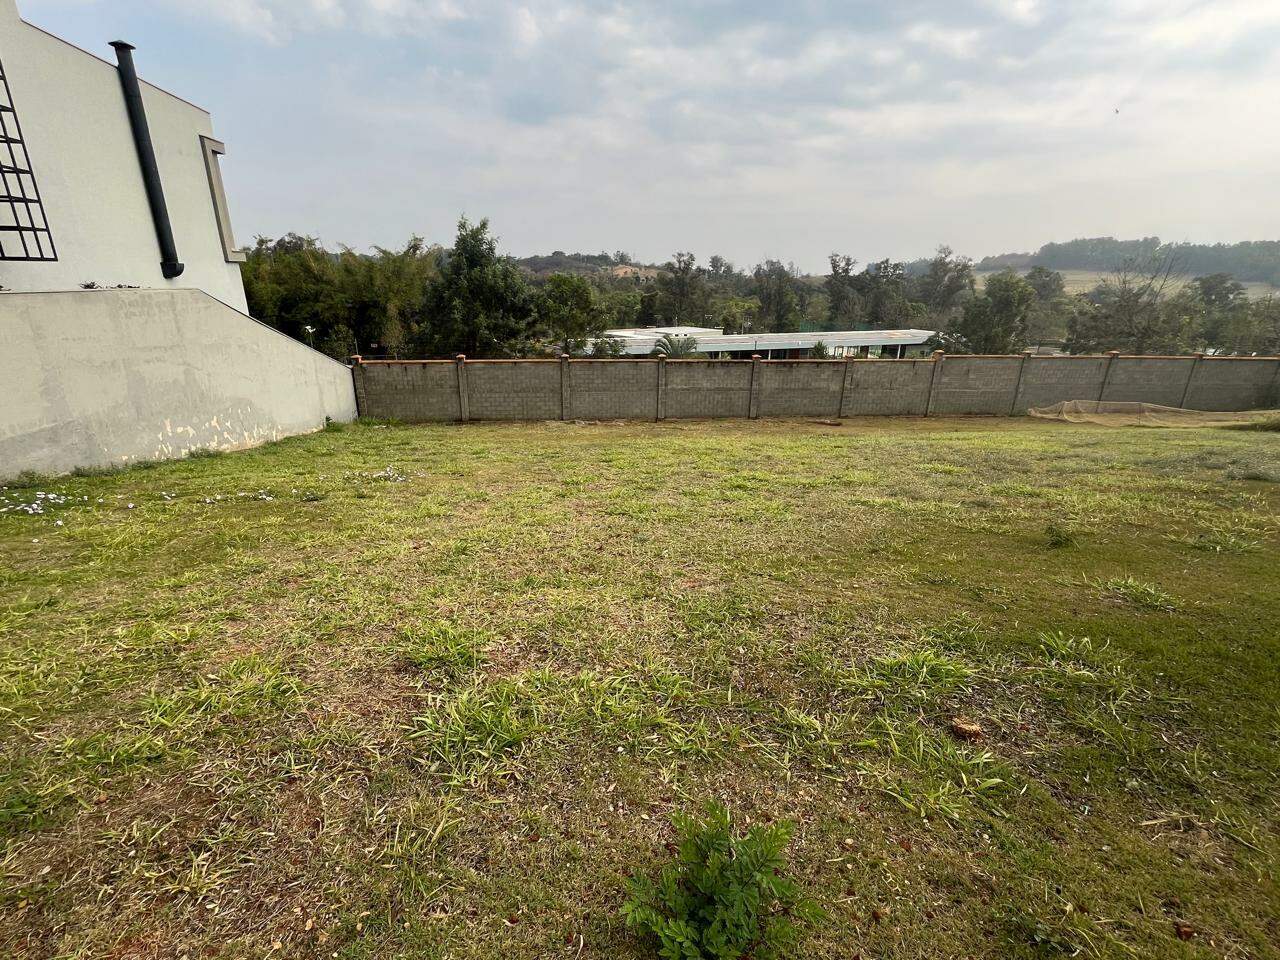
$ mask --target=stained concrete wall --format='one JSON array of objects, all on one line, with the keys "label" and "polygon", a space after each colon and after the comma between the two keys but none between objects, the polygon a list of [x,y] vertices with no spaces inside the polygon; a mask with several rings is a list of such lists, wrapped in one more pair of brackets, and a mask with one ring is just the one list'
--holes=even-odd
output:
[{"label": "stained concrete wall", "polygon": [[657,381],[659,364],[655,361],[641,360],[585,360],[568,363],[566,372],[568,380],[564,419],[655,419],[657,415]]},{"label": "stained concrete wall", "polygon": [[0,476],[10,477],[25,471],[48,473],[177,457],[199,449],[236,449],[322,428],[327,418],[343,422],[356,417],[355,397],[349,368],[247,317],[199,290],[103,290],[54,293],[0,293],[0,341],[4,346],[3,399],[0,403]]},{"label": "stained concrete wall", "polygon": [[665,367],[665,418],[745,418],[749,416],[752,375],[751,361],[681,360],[666,362]]},{"label": "stained concrete wall", "polygon": [[557,361],[490,361],[465,364],[463,375],[466,384],[470,420],[540,420],[559,419],[561,415],[561,372]]},{"label": "stained concrete wall", "polygon": [[935,365],[933,361],[919,360],[866,360],[849,363],[848,383],[845,389],[841,416],[879,415],[920,416],[926,412]]},{"label": "stained concrete wall", "polygon": [[1021,357],[985,357],[958,356],[946,358],[940,365],[934,380],[929,412],[940,415],[1009,415],[1013,412],[1015,391],[1018,387],[1023,361]]},{"label": "stained concrete wall", "polygon": [[1128,402],[1143,402],[1175,407],[1181,406],[1184,393],[1196,362],[1195,357],[1116,357],[1107,376],[1101,399],[1105,401]]},{"label": "stained concrete wall", "polygon": [[1243,410],[1258,407],[1280,408],[1280,361],[1264,358],[1213,358],[1201,360],[1196,366],[1187,391],[1185,406],[1190,409],[1217,411]]},{"label": "stained concrete wall", "polygon": [[[1135,400],[1178,407],[1210,410],[1241,410],[1280,405],[1280,359],[1119,357],[949,356],[939,360],[729,361],[697,360],[451,361],[383,361],[358,364],[353,371],[362,415],[411,421],[475,419],[638,419],[892,415],[1022,415],[1029,409],[1069,400]],[[466,413],[460,402],[460,382],[465,385]]]},{"label": "stained concrete wall", "polygon": [[1048,406],[1066,399],[1095,401],[1099,399],[1110,360],[1103,356],[1043,357],[1029,356],[1023,371],[1017,399],[1013,406],[1013,412],[1018,415],[1025,414],[1028,409]]},{"label": "stained concrete wall", "polygon": [[847,366],[843,361],[777,361],[759,364],[759,416],[770,417],[815,416],[836,417],[840,415],[842,386]]}]

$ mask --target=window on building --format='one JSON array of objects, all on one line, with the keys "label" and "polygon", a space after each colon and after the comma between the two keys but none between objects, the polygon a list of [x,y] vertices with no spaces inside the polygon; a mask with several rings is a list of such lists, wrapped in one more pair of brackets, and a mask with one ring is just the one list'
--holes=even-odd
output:
[{"label": "window on building", "polygon": [[226,153],[225,145],[218,141],[202,136],[201,141],[216,219],[224,252],[224,257],[227,262],[244,262],[247,258],[245,251],[236,247],[218,158]]},{"label": "window on building", "polygon": [[34,175],[30,158],[24,141],[4,67],[0,62],[0,261],[56,261],[57,255]]}]

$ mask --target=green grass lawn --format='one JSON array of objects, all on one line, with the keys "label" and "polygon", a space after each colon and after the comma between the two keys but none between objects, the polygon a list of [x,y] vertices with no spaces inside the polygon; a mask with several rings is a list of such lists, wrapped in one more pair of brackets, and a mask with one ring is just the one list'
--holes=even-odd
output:
[{"label": "green grass lawn", "polygon": [[[1280,434],[1259,431],[1106,429],[1023,420],[843,421],[350,427],[243,452],[115,473],[8,486],[0,495],[0,957],[654,957],[620,920],[627,876],[668,862],[672,814],[724,799],[741,822],[795,821],[789,869],[827,914],[803,934],[804,958],[1280,957]],[[957,717],[982,728],[976,741],[956,737]]]}]

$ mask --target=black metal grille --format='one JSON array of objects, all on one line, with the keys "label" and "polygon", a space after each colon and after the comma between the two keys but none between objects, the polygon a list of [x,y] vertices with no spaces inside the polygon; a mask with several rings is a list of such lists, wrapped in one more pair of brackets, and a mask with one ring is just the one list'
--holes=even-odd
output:
[{"label": "black metal grille", "polygon": [[6,73],[0,62],[0,260],[16,261],[55,261],[57,256],[25,143],[23,139]]}]

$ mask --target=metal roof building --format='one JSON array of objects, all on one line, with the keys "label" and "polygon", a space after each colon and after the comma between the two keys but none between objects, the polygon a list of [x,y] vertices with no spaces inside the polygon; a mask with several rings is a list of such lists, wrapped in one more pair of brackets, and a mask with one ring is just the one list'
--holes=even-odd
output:
[{"label": "metal roof building", "polygon": [[923,346],[935,331],[917,329],[725,334],[721,329],[686,326],[608,329],[603,334],[621,343],[624,355],[649,355],[662,337],[695,339],[695,352],[713,356],[721,354],[746,357],[757,354],[765,358],[797,358],[805,356],[819,342],[824,344],[832,357],[858,356],[899,357],[924,355],[929,352]]}]

